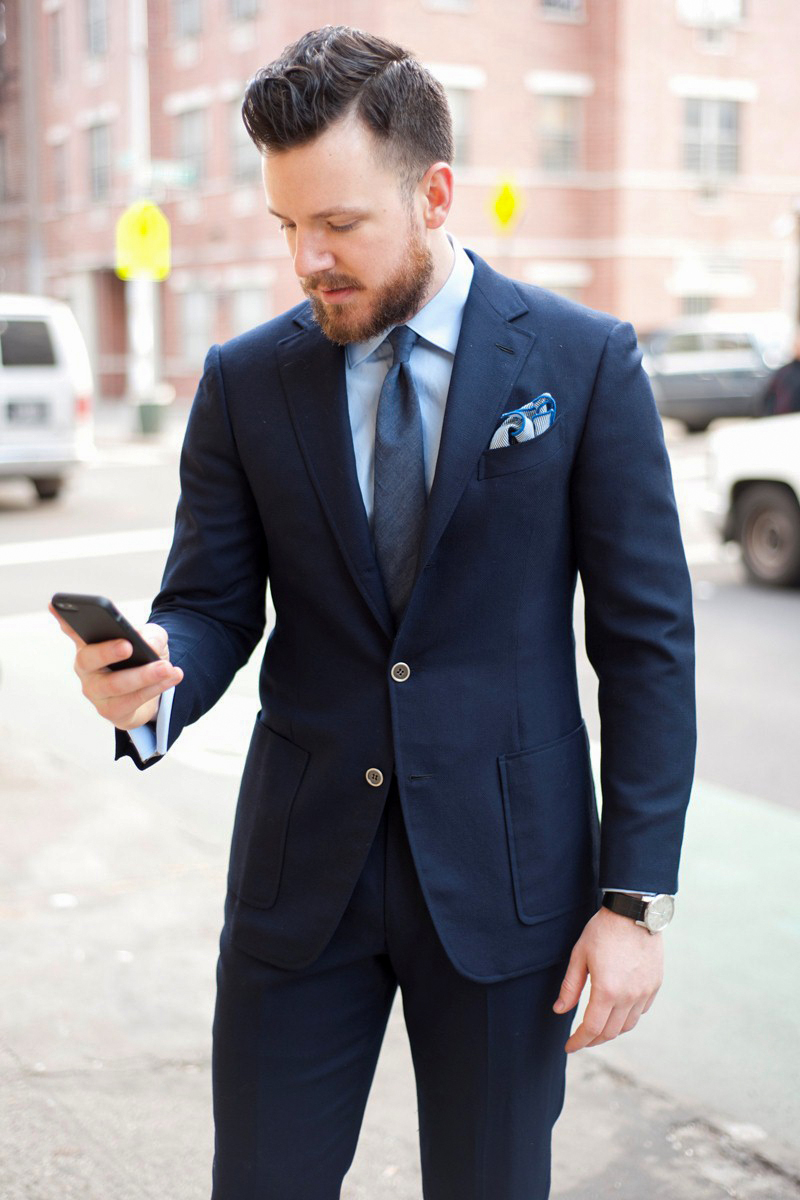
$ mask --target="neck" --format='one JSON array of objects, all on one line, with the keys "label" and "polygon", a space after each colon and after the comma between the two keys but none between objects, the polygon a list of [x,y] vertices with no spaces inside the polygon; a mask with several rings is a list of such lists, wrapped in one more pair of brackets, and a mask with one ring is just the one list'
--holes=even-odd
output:
[{"label": "neck", "polygon": [[443,287],[450,275],[454,262],[454,250],[443,227],[430,232],[429,239],[429,247],[433,259],[434,267],[433,273],[420,308],[424,307]]}]

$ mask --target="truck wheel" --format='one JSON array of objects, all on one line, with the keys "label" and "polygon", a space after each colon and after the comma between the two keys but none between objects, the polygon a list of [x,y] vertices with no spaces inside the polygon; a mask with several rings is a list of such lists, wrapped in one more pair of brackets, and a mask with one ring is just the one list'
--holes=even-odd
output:
[{"label": "truck wheel", "polygon": [[800,505],[791,491],[784,486],[772,484],[762,484],[748,487],[737,500],[737,522],[744,565],[750,578],[758,582],[781,586],[800,585]]},{"label": "truck wheel", "polygon": [[47,478],[37,478],[32,481],[36,490],[39,499],[43,501],[47,501],[56,499],[62,490],[64,480],[59,477],[49,477]]},{"label": "truck wheel", "polygon": [[697,418],[690,420],[685,420],[684,423],[687,432],[691,434],[698,434],[704,432],[708,429],[710,423],[710,419]]}]

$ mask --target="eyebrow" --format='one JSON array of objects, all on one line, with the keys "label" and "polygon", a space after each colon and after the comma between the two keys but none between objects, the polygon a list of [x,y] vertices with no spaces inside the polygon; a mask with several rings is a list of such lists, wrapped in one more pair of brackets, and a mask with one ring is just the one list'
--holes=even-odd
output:
[{"label": "eyebrow", "polygon": [[[311,220],[320,220],[329,218],[335,215],[346,216],[358,214],[364,214],[366,210],[364,208],[355,206],[337,206],[316,213],[311,216]],[[289,218],[279,213],[271,207],[268,206],[268,211],[273,215],[282,220],[289,220]]]}]

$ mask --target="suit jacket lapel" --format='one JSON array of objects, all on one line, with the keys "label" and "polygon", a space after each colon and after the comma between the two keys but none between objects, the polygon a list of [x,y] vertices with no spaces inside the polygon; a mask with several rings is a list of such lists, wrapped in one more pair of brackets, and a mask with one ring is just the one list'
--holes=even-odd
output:
[{"label": "suit jacket lapel", "polygon": [[311,478],[345,560],[363,596],[379,623],[390,637],[394,636],[394,624],[373,550],[367,518],[358,481],[346,393],[345,359],[343,351],[328,340],[302,309],[296,320],[301,327],[297,333],[281,341],[277,347],[279,366],[292,420]]},{"label": "suit jacket lapel", "polygon": [[470,477],[475,471],[479,457],[486,448],[506,406],[509,395],[535,340],[535,335],[514,325],[513,318],[527,312],[527,307],[510,281],[493,270],[473,255],[475,272],[464,312],[446,406],[440,446],[421,543],[417,572],[419,578],[443,532]]}]

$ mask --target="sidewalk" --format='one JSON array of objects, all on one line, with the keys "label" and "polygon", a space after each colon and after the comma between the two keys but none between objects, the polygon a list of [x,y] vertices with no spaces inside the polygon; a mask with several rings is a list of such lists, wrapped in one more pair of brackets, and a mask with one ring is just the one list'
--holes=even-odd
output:
[{"label": "sidewalk", "polygon": [[[211,1149],[209,1056],[215,956],[233,793],[212,811],[211,788],[180,762],[167,762],[146,775],[99,765],[105,746],[96,748],[83,766],[55,751],[44,756],[6,723],[0,724],[5,838],[0,896],[4,957],[0,1003],[0,1195],[6,1200],[194,1200],[207,1196]],[[624,1039],[645,1065],[639,1075],[614,1066],[615,1044],[570,1060],[567,1106],[556,1131],[553,1200],[715,1200],[729,1197],[795,1200],[800,1196],[800,1155],[764,1127],[760,1085],[745,1057],[738,1089],[724,1112],[713,1112],[701,1094],[708,1068],[688,1044],[683,1059],[697,1061],[697,1086],[681,1093],[655,1086],[647,1079],[676,1052],[657,1031],[688,1005],[683,974],[692,969],[690,914],[682,911],[671,950],[674,981],[638,1031]],[[342,1200],[420,1200],[414,1081],[400,1011],[396,1004],[376,1076],[358,1152]],[[709,1059],[725,1070],[736,1047],[721,1022],[696,1031]],[[770,1070],[796,1075],[790,1062],[797,1045],[778,1028]],[[712,801],[691,835],[702,859],[705,822],[716,819]],[[786,838],[785,812],[767,813],[780,821],[773,833]],[[7,639],[0,627],[0,646],[13,678]],[[685,1012],[670,1037],[678,1041],[688,1022]]]}]

